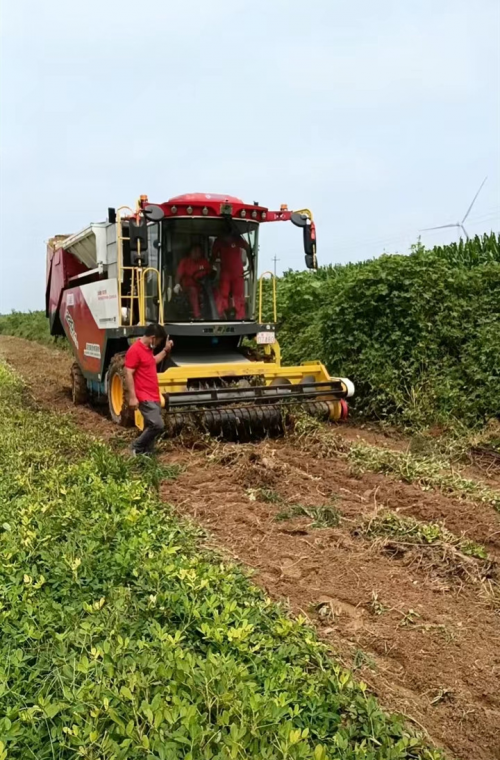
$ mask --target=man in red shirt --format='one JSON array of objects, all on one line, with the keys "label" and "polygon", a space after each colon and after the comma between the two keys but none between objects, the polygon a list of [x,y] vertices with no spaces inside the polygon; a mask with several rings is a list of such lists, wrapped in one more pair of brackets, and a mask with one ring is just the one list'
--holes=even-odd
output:
[{"label": "man in red shirt", "polygon": [[164,328],[158,324],[151,324],[146,327],[144,335],[140,338],[128,349],[125,359],[125,378],[129,397],[128,402],[131,408],[140,410],[144,420],[144,429],[131,445],[132,455],[152,453],[156,438],[164,431],[164,422],[161,415],[161,406],[156,366],[170,353],[174,343],[167,339],[164,349],[155,355],[152,351],[154,347],[167,338]]},{"label": "man in red shirt", "polygon": [[174,292],[178,294],[182,290],[186,291],[189,299],[194,317],[201,318],[200,301],[201,286],[200,279],[208,275],[212,272],[212,267],[208,261],[203,255],[202,247],[197,243],[191,247],[189,254],[180,261],[176,275]]},{"label": "man in red shirt", "polygon": [[243,253],[249,251],[249,244],[240,235],[228,235],[217,238],[213,244],[212,253],[212,259],[220,258],[220,279],[216,302],[218,313],[222,317],[229,307],[229,296],[232,296],[237,319],[245,319],[245,299]]}]

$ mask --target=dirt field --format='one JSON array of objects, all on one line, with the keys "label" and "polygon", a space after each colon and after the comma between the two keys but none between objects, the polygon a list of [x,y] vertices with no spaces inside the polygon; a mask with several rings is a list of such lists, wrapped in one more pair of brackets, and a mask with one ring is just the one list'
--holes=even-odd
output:
[{"label": "dirt field", "polygon": [[[255,579],[273,598],[287,602],[293,611],[308,617],[337,656],[371,687],[386,707],[404,713],[451,756],[463,760],[500,758],[500,600],[496,562],[500,562],[500,514],[491,506],[449,497],[378,474],[354,472],[347,459],[338,457],[320,458],[287,439],[250,444],[215,444],[184,449],[174,442],[165,442],[160,456],[184,465],[179,479],[164,486],[162,498],[207,529],[210,542],[255,571]],[[1,335],[0,354],[23,376],[42,405],[70,413],[83,428],[122,446],[132,434],[118,430],[100,413],[85,407],[73,408],[69,392],[69,354]],[[360,529],[383,508],[427,522],[442,522],[448,530],[484,545],[493,561],[486,580],[460,571],[451,553],[434,560],[428,553],[363,536]],[[345,426],[343,436],[399,450],[410,446],[407,439]],[[328,506],[341,522],[335,527],[314,527],[316,508]],[[468,467],[467,475],[485,479],[485,472]],[[500,472],[489,470],[490,484],[497,485]]]}]

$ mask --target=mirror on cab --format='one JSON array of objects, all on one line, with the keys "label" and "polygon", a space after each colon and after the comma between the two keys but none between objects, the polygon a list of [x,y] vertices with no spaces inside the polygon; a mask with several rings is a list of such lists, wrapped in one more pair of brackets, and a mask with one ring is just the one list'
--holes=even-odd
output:
[{"label": "mirror on cab", "polygon": [[148,221],[158,222],[164,218],[164,212],[162,208],[154,204],[150,204],[143,206],[142,210],[144,215]]},{"label": "mirror on cab", "polygon": [[148,245],[148,237],[147,222],[144,217],[139,217],[139,219],[134,219],[132,216],[128,221],[129,230],[128,230],[130,250],[135,252],[144,253],[147,251]]},{"label": "mirror on cab", "polygon": [[148,222],[157,222],[164,218],[164,213],[160,206],[149,204],[142,207],[143,215],[135,219],[131,217],[128,221],[129,246],[134,255],[133,258],[135,264],[142,265],[147,265],[148,235]]},{"label": "mirror on cab", "polygon": [[316,246],[316,235],[315,228],[310,217],[307,214],[299,212],[294,212],[291,216],[291,220],[294,225],[303,228],[303,240],[306,266],[310,269],[317,269]]}]

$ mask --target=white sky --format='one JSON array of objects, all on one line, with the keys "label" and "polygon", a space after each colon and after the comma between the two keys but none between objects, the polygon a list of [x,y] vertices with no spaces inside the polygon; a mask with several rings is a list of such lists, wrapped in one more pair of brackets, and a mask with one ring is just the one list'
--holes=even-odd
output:
[{"label": "white sky", "polygon": [[[312,208],[318,225],[318,256],[323,264],[365,259],[387,251],[405,252],[423,227],[461,219],[484,176],[489,176],[466,225],[469,234],[500,229],[500,0],[319,0],[204,0],[131,2],[55,0],[3,0],[1,30],[1,198],[0,311],[44,308],[45,240],[57,233],[71,233],[105,218],[107,207],[133,203],[143,192],[155,203],[188,191],[229,193],[271,207]],[[270,267],[273,255],[279,256],[278,270],[303,267],[301,232],[290,224],[264,225],[261,234],[261,269]],[[442,243],[458,238],[453,229],[421,234],[424,244]]]}]

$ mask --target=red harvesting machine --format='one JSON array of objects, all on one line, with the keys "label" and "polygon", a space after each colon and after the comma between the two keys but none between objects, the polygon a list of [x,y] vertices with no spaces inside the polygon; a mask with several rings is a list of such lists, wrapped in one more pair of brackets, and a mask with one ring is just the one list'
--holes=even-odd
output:
[{"label": "red harvesting machine", "polygon": [[[73,348],[72,389],[74,403],[84,403],[107,396],[111,418],[118,424],[142,426],[142,416],[128,408],[124,380],[124,355],[130,344],[142,334],[147,323],[160,322],[174,341],[174,352],[158,366],[158,378],[167,429],[174,435],[189,421],[214,434],[239,439],[282,431],[290,410],[299,407],[322,419],[338,421],[347,418],[347,400],[355,390],[347,378],[331,377],[320,361],[306,362],[298,366],[282,366],[277,336],[276,282],[271,272],[258,275],[259,232],[264,224],[286,220],[302,228],[306,267],[317,269],[315,225],[310,210],[291,211],[284,205],[277,211],[230,196],[198,193],[173,197],[165,203],[152,204],[142,195],[135,208],[109,208],[107,221],[91,224],[77,234],[51,238],[47,250],[46,311],[52,335],[65,335]],[[263,280],[272,277],[272,319],[263,315]],[[183,261],[192,257],[204,263],[195,274]],[[189,278],[179,276],[188,270]]]}]

